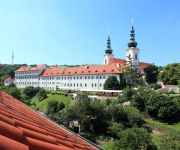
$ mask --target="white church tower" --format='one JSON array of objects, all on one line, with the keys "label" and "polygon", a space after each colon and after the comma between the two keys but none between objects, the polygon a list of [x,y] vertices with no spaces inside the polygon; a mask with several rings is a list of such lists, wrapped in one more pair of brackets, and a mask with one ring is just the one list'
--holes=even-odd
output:
[{"label": "white church tower", "polygon": [[130,61],[132,63],[132,67],[133,65],[136,69],[136,66],[138,69],[139,65],[139,49],[137,47],[137,43],[135,41],[135,31],[133,25],[132,28],[130,32],[130,42],[128,43],[128,47],[129,47],[126,51],[126,65],[129,65]]},{"label": "white church tower", "polygon": [[102,63],[106,64],[110,64],[110,62],[114,57],[113,53],[112,55],[113,50],[111,48],[111,44],[110,35],[108,35],[107,44],[107,49],[106,47],[104,58],[104,62]]}]

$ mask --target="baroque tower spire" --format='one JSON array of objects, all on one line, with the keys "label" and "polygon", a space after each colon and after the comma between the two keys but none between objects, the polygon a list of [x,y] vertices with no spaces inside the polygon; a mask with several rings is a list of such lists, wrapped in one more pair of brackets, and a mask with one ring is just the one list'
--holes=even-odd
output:
[{"label": "baroque tower spire", "polygon": [[110,35],[108,35],[107,43],[107,47],[105,51],[106,54],[112,54],[113,50],[111,48],[111,44]]},{"label": "baroque tower spire", "polygon": [[130,43],[129,41],[128,46],[129,48],[132,47],[136,48],[137,44],[135,40],[135,33],[134,26],[132,26],[132,28],[130,32]]}]

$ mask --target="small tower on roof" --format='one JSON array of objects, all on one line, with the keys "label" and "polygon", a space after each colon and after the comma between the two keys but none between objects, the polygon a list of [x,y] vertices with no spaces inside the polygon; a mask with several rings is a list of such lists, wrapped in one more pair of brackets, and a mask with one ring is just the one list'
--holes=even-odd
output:
[{"label": "small tower on roof", "polygon": [[132,65],[135,66],[139,66],[139,49],[137,48],[137,44],[135,40],[135,33],[134,26],[132,23],[132,27],[130,33],[130,42],[128,43],[128,47],[129,47],[126,51],[126,63],[128,66],[128,64],[131,60]]},{"label": "small tower on roof", "polygon": [[111,48],[111,43],[110,36],[108,33],[107,46],[107,47],[105,51],[104,60],[104,64],[110,64],[112,59],[114,58],[114,57],[113,53],[112,55],[113,51]]}]

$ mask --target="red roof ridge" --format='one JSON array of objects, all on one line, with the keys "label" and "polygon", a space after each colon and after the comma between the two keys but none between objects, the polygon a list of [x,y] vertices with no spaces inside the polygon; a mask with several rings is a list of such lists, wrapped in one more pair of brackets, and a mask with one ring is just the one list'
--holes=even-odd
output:
[{"label": "red roof ridge", "polygon": [[[0,91],[0,129],[1,127],[0,134],[0,148],[6,147],[6,149],[12,147],[18,149],[41,149],[45,150],[62,149],[68,150],[79,149],[86,149],[93,150],[98,149],[94,144],[70,131],[64,127],[43,116],[37,112],[33,110],[21,102],[9,95],[4,92]],[[1,141],[2,138],[6,143],[12,143],[12,145],[5,145]]]}]

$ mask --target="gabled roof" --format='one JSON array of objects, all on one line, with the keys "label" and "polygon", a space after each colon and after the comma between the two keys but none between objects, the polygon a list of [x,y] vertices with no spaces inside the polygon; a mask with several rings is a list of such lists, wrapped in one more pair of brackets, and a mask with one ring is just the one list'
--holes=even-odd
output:
[{"label": "gabled roof", "polygon": [[119,68],[114,64],[110,64],[108,65],[86,65],[74,67],[59,67],[61,66],[57,67],[58,66],[54,67],[50,67],[45,70],[42,74],[41,76],[56,76],[73,75],[86,75],[107,74],[116,74],[120,73],[120,68]]},{"label": "gabled roof", "polygon": [[20,67],[17,71],[16,69],[17,73],[19,71],[36,71],[42,69],[45,65],[46,64],[41,64],[33,67],[29,66],[24,66]]},{"label": "gabled roof", "polygon": [[93,150],[98,149],[84,140],[72,133],[37,113],[19,101],[11,96],[3,92],[0,92],[0,149],[5,150]]}]

